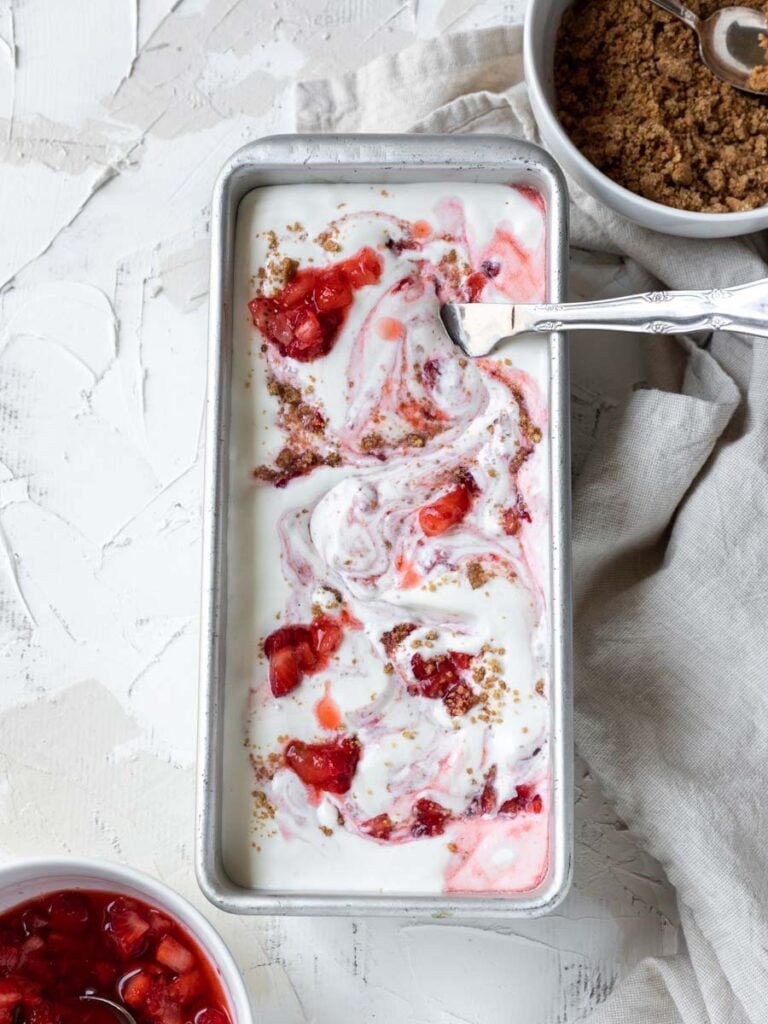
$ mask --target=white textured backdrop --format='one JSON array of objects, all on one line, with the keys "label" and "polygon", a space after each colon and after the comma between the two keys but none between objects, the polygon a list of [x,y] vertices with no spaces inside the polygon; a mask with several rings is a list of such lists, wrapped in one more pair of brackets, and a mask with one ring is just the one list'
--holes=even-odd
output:
[{"label": "white textured backdrop", "polygon": [[[526,0],[162,0],[0,0],[0,803],[0,852],[3,858],[58,852],[115,857],[160,876],[202,904],[192,873],[198,591],[207,284],[207,220],[213,178],[226,156],[249,139],[292,128],[292,82],[345,70],[421,37],[521,18]],[[580,764],[577,771],[577,845],[575,890],[556,914],[541,920],[500,926],[417,924],[404,921],[228,918],[204,906],[241,959],[262,1024],[354,1020],[414,1024],[562,1024],[577,1020],[605,995],[619,973],[644,955],[675,949],[674,902],[658,865],[640,853]],[[602,408],[643,377],[643,351],[626,344],[606,361],[602,342],[586,338],[575,347],[574,416],[577,457],[586,450]],[[573,291],[609,294],[629,285],[621,262],[575,254]]]}]

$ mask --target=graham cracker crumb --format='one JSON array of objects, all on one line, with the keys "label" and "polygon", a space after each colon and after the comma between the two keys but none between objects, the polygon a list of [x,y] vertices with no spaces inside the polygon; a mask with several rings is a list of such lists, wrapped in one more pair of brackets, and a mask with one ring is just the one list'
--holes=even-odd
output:
[{"label": "graham cracker crumb", "polygon": [[[564,12],[556,46],[555,71],[558,117],[574,143],[593,164],[619,184],[648,199],[676,208],[711,213],[750,210],[768,203],[768,100],[742,92],[716,78],[699,57],[695,32],[646,0],[578,0]],[[702,18],[730,4],[731,0],[690,0],[689,7]],[[752,72],[759,89],[768,88],[768,64]],[[744,0],[746,6],[768,12],[765,0]]]}]

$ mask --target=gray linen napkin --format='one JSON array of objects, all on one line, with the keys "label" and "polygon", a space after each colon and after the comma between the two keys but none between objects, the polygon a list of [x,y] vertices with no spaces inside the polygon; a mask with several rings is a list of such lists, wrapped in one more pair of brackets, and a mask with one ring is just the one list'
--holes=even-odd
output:
[{"label": "gray linen napkin", "polygon": [[[704,350],[682,338],[660,350],[656,378],[666,387],[637,390],[601,421],[600,433],[577,479],[574,505],[576,733],[577,745],[637,838],[661,861],[678,892],[684,942],[677,956],[644,960],[590,1018],[592,1024],[765,1024],[768,1014],[768,564],[768,345],[725,334],[714,336]],[[341,79],[299,84],[296,123],[300,131],[495,132],[537,139],[522,79],[521,28],[514,26],[447,36],[408,48]],[[571,182],[573,244],[583,249],[624,254],[670,287],[724,286],[768,275],[754,240],[692,241],[672,238],[641,229],[610,213]],[[680,373],[674,374],[674,351],[682,353]]]}]

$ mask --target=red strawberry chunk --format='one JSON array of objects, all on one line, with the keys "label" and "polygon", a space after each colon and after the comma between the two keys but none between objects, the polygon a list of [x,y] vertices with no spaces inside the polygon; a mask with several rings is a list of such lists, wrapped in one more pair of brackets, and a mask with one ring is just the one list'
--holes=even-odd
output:
[{"label": "red strawberry chunk", "polygon": [[465,653],[451,651],[444,655],[440,655],[425,660],[420,653],[414,654],[411,660],[411,667],[416,683],[408,686],[409,693],[434,699],[444,698],[450,690],[462,682],[460,672],[467,669],[471,666],[473,656]]},{"label": "red strawberry chunk", "polygon": [[172,998],[183,1005],[186,1005],[193,1001],[202,991],[204,982],[201,974],[197,971],[191,971],[176,978],[169,986],[169,993]]},{"label": "red strawberry chunk", "polygon": [[191,970],[195,965],[194,955],[171,935],[166,935],[161,940],[157,947],[155,958],[158,963],[168,968],[176,974],[183,974]]},{"label": "red strawberry chunk", "polygon": [[316,278],[314,272],[305,270],[296,273],[284,287],[280,295],[280,298],[283,306],[290,308],[304,301],[307,297],[311,295],[315,287],[315,282]]},{"label": "red strawberry chunk", "polygon": [[342,638],[342,629],[339,622],[330,617],[321,615],[315,618],[311,625],[312,647],[317,656],[318,660],[324,660],[331,656],[340,646]]},{"label": "red strawberry chunk", "polygon": [[322,671],[327,665],[329,659],[342,643],[343,631],[339,621],[328,616],[321,615],[314,618],[310,625],[290,625],[282,627],[268,636],[264,642],[264,650],[270,662],[270,684],[274,696],[281,697],[293,691],[299,684],[304,675]]},{"label": "red strawberry chunk", "polygon": [[89,924],[90,914],[88,902],[82,895],[76,892],[60,892],[53,896],[49,905],[48,912],[50,926],[55,930],[67,933],[76,933],[85,930]]},{"label": "red strawberry chunk", "polygon": [[34,1007],[30,1010],[26,1019],[29,1024],[63,1024],[63,1017],[60,1011],[56,1007],[49,1003],[45,1003]]},{"label": "red strawberry chunk", "polygon": [[325,312],[335,309],[345,308],[351,304],[353,298],[352,289],[349,279],[340,268],[331,268],[321,274],[315,287],[315,302],[318,310]]},{"label": "red strawberry chunk", "polygon": [[494,810],[496,806],[497,796],[495,785],[495,780],[497,772],[495,764],[486,774],[483,788],[479,795],[475,796],[469,806],[468,811],[468,815],[480,815],[491,814]]},{"label": "red strawberry chunk", "polygon": [[144,1006],[144,1012],[147,1018],[154,1024],[184,1024],[185,1015],[180,1006],[172,997],[169,991],[169,987],[163,979],[157,978],[152,981]]},{"label": "red strawberry chunk", "polygon": [[471,499],[468,489],[463,483],[434,502],[421,508],[418,514],[419,523],[424,534],[430,537],[439,536],[462,521],[471,507]]},{"label": "red strawberry chunk", "polygon": [[270,659],[269,679],[272,692],[275,697],[282,697],[293,691],[299,684],[301,680],[301,672],[295,651],[291,648],[286,647],[275,652]]},{"label": "red strawberry chunk", "polygon": [[4,974],[12,973],[17,967],[21,958],[21,951],[18,947],[9,945],[2,945],[0,948],[0,971]]},{"label": "red strawberry chunk", "polygon": [[148,916],[150,927],[150,937],[159,937],[168,933],[173,929],[173,925],[171,921],[157,910],[151,909]]},{"label": "red strawberry chunk", "polygon": [[532,786],[523,784],[516,787],[516,796],[504,802],[499,809],[499,814],[503,814],[513,816],[524,812],[541,813],[543,809],[543,800],[539,794],[535,794]]},{"label": "red strawberry chunk", "polygon": [[0,978],[0,1009],[8,1007],[14,1007],[22,1001],[26,990],[23,980],[10,976],[11,977]]},{"label": "red strawberry chunk", "polygon": [[122,957],[127,959],[138,956],[143,950],[150,927],[149,923],[140,915],[128,899],[120,897],[112,902],[107,909],[107,917],[105,929],[114,946]]},{"label": "red strawberry chunk", "polygon": [[293,324],[294,346],[294,356],[298,357],[300,353],[312,351],[323,344],[324,336],[323,326],[315,313],[306,309],[300,311]]},{"label": "red strawberry chunk", "polygon": [[357,289],[377,282],[381,278],[382,266],[381,259],[375,251],[369,247],[364,247],[353,257],[341,265],[353,288]]},{"label": "red strawberry chunk", "polygon": [[90,975],[97,987],[106,988],[111,987],[115,980],[118,970],[116,965],[104,960],[100,960],[93,963],[90,969]]},{"label": "red strawberry chunk", "polygon": [[477,270],[468,276],[466,283],[466,288],[470,302],[475,302],[479,301],[483,290],[488,280],[485,274]]},{"label": "red strawberry chunk", "polygon": [[362,827],[365,832],[374,838],[382,840],[388,840],[394,828],[394,824],[388,814],[382,813],[362,823]]},{"label": "red strawberry chunk", "polygon": [[411,834],[415,837],[434,836],[443,834],[446,824],[450,818],[450,811],[430,799],[422,798],[416,802],[414,809],[415,817],[411,827]]},{"label": "red strawberry chunk", "polygon": [[451,687],[457,684],[460,680],[456,667],[450,655],[443,655],[428,659],[424,659],[421,654],[417,653],[411,658],[411,669],[418,685],[409,685],[408,689],[411,694],[424,696],[433,699],[441,699]]},{"label": "red strawberry chunk", "polygon": [[280,292],[270,297],[259,296],[248,304],[254,324],[279,351],[281,355],[305,362],[324,356],[331,350],[353,299],[353,290],[377,282],[381,274],[381,260],[372,249],[364,248],[352,258],[321,269],[305,268],[295,273]]},{"label": "red strawberry chunk", "polygon": [[122,980],[119,986],[120,997],[125,1004],[135,1009],[143,1007],[148,997],[153,980],[147,971],[139,970]]},{"label": "red strawberry chunk", "polygon": [[346,736],[324,743],[309,744],[298,740],[291,741],[285,749],[284,757],[286,765],[293,770],[304,783],[318,789],[337,794],[346,793],[350,788],[361,753],[360,743],[355,736]]}]

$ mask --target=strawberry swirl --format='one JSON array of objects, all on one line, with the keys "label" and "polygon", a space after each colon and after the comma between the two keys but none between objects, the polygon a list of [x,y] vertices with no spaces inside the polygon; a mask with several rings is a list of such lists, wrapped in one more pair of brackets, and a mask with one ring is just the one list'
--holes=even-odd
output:
[{"label": "strawberry swirl", "polygon": [[[259,881],[280,872],[279,858],[294,848],[318,847],[324,859],[369,859],[372,869],[353,888],[400,889],[403,884],[381,877],[382,850],[418,865],[415,884],[427,891],[520,892],[536,888],[547,872],[549,832],[549,468],[546,342],[529,342],[493,358],[470,361],[447,339],[438,316],[442,301],[541,301],[545,285],[544,208],[536,192],[497,186],[434,186],[393,186],[313,186],[326,198],[346,197],[314,233],[302,223],[280,225],[276,211],[288,208],[290,186],[259,191],[278,195],[275,210],[257,198],[250,213],[249,358],[236,354],[234,411],[241,406],[258,441],[236,446],[232,462],[243,523],[249,510],[257,523],[255,548],[280,580],[266,589],[264,606],[248,612],[252,639],[250,666],[238,632],[237,670],[249,675],[246,736],[256,820],[252,874]],[[492,220],[476,217],[482,189]],[[249,366],[245,397],[236,367]],[[323,868],[316,879],[321,889],[330,875]]]}]

